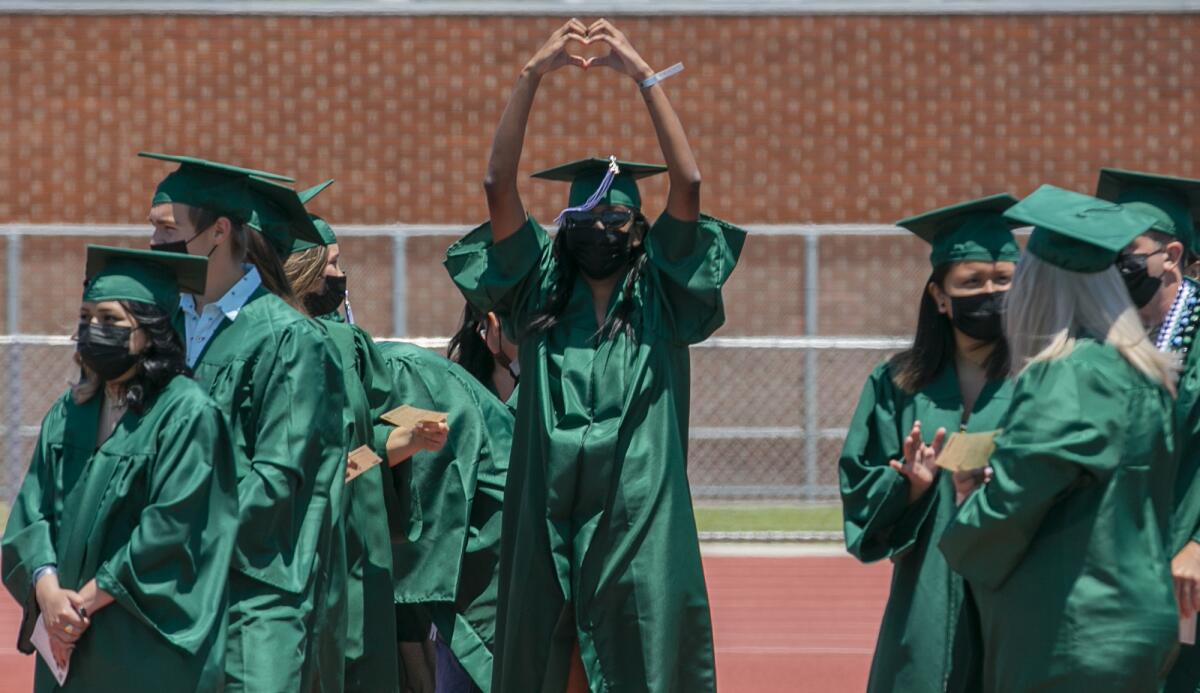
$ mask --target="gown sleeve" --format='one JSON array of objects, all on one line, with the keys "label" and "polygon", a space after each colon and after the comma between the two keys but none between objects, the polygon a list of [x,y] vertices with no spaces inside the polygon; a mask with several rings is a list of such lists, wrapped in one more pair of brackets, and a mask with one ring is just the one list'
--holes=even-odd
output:
[{"label": "gown sleeve", "polygon": [[839,462],[840,491],[843,503],[844,535],[848,552],[865,562],[898,556],[912,547],[937,495],[933,487],[912,505],[908,503],[909,481],[889,466],[889,461],[903,458],[902,441],[908,431],[902,431],[901,410],[908,397],[895,386],[886,363],[876,368],[868,378],[849,427]]},{"label": "gown sleeve", "polygon": [[724,323],[725,317],[721,290],[737,263],[746,237],[745,231],[718,219],[703,215],[696,221],[686,222],[677,220],[664,212],[653,225],[647,235],[645,247],[649,266],[653,268],[658,278],[658,289],[669,316],[671,331],[677,342],[693,344],[703,341]]},{"label": "gown sleeve", "polygon": [[236,472],[232,465],[232,446],[225,419],[212,403],[203,402],[170,412],[172,421],[160,434],[157,458],[150,463],[148,499],[128,542],[97,569],[96,584],[115,598],[117,604],[177,648],[194,655],[215,628],[223,628],[223,611],[216,607],[222,602],[237,525]]},{"label": "gown sleeve", "polygon": [[1104,480],[1120,462],[1118,448],[1110,443],[1110,432],[1120,428],[1115,417],[1109,417],[1104,402],[1113,400],[1110,394],[1096,390],[1096,378],[1081,377],[1076,365],[1064,360],[1034,363],[1020,375],[991,460],[993,479],[967,498],[941,537],[940,547],[950,567],[974,584],[991,590],[1000,587],[1021,561],[1048,511],[1085,478]]},{"label": "gown sleeve", "polygon": [[522,327],[540,301],[555,273],[552,245],[546,232],[531,215],[515,234],[493,245],[490,222],[481,225],[451,245],[447,252],[445,266],[451,278],[471,305],[481,312],[496,312],[504,323]]},{"label": "gown sleeve", "polygon": [[387,464],[386,441],[393,427],[379,417],[403,403],[395,399],[393,381],[386,359],[369,334],[355,325],[353,329],[360,378],[366,395],[372,421],[371,446],[374,452],[385,460],[380,465],[383,497],[390,537],[393,542],[406,541],[411,525],[412,509],[411,478],[411,464],[406,462],[393,467]]},{"label": "gown sleeve", "polygon": [[255,441],[253,456],[238,485],[240,528],[234,559],[235,566],[246,574],[293,593],[302,592],[307,582],[316,549],[317,529],[311,526],[324,513],[311,506],[315,496],[328,496],[315,488],[331,480],[321,478],[330,473],[329,465],[343,464],[346,456],[342,416],[329,414],[343,411],[343,375],[330,346],[308,323],[295,323],[284,331],[272,359],[255,367],[266,372],[263,378],[256,377],[254,401],[259,409],[255,430],[243,438]]},{"label": "gown sleeve", "polygon": [[23,607],[24,615],[21,632],[24,636],[37,618],[39,610],[32,582],[33,571],[44,565],[57,563],[55,540],[57,523],[56,512],[56,475],[61,463],[61,454],[65,420],[65,410],[68,393],[58,400],[43,420],[39,437],[27,472],[8,518],[0,551],[4,584],[17,602]]}]

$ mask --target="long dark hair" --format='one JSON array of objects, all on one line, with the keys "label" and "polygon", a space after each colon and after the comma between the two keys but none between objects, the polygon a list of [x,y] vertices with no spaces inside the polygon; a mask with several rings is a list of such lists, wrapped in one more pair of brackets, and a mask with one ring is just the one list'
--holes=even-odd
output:
[{"label": "long dark hair", "polygon": [[479,333],[485,322],[484,315],[468,304],[464,309],[460,327],[450,340],[447,350],[447,357],[461,366],[482,383],[490,387],[495,364],[494,357]]},{"label": "long dark hair", "polygon": [[[932,383],[944,368],[953,365],[955,347],[954,330],[949,317],[938,310],[937,303],[929,293],[929,284],[936,284],[941,288],[952,263],[944,263],[933,270],[927,282],[923,284],[916,332],[912,346],[892,357],[889,362],[892,378],[896,385],[909,394],[918,392]],[[1009,374],[1009,351],[1007,341],[1002,337],[996,344],[985,364],[987,379],[992,380],[1004,378]]]},{"label": "long dark hair", "polygon": [[146,337],[146,347],[139,355],[138,367],[126,386],[125,397],[128,407],[140,415],[148,405],[176,375],[190,376],[191,372],[186,363],[186,355],[180,336],[173,326],[171,317],[156,305],[137,301],[121,301],[121,305],[134,319]]},{"label": "long dark hair", "polygon": [[[632,246],[628,270],[620,287],[620,297],[614,311],[599,328],[593,338],[597,341],[613,338],[623,332],[631,339],[636,338],[632,323],[634,307],[633,292],[644,271],[646,260],[644,245],[649,224],[640,210],[635,208],[631,227],[629,233]],[[548,331],[557,325],[569,301],[579,270],[565,247],[566,233],[560,229],[555,238],[552,251],[556,261],[556,273],[552,280],[551,294],[547,302],[530,320],[528,328],[533,333]]]}]

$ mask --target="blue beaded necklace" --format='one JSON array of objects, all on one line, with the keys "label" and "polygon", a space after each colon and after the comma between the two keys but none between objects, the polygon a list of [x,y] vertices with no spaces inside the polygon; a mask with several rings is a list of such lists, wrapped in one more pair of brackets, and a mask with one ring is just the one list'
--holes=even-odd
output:
[{"label": "blue beaded necklace", "polygon": [[1155,345],[1159,350],[1177,353],[1182,357],[1186,355],[1193,343],[1200,320],[1200,292],[1191,282],[1184,280],[1181,285],[1166,317],[1159,329],[1155,339]]}]

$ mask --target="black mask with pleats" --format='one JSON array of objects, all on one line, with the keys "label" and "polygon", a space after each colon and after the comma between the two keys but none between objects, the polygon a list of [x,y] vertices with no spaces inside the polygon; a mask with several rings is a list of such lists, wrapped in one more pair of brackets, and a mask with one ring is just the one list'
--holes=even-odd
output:
[{"label": "black mask with pleats", "polygon": [[138,362],[139,356],[130,352],[130,339],[134,328],[121,326],[81,323],[78,332],[77,350],[84,365],[105,380],[111,380],[120,376],[128,371]]},{"label": "black mask with pleats", "polygon": [[986,342],[996,341],[1003,336],[1003,304],[1005,292],[992,292],[959,297],[950,297],[953,316],[951,320],[954,327],[969,337]]}]

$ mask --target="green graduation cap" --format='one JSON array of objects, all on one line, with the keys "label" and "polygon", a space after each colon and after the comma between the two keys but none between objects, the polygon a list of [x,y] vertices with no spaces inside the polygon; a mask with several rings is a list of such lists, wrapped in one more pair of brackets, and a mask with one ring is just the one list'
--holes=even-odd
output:
[{"label": "green graduation cap", "polygon": [[1153,226],[1156,218],[1126,206],[1050,185],[1044,185],[1004,213],[1005,218],[1035,226],[1026,249],[1044,261],[1066,270],[1085,273],[1100,272],[1113,265],[1118,255],[1133,239]]},{"label": "green graduation cap", "polygon": [[169,315],[177,309],[181,292],[203,294],[206,284],[207,258],[194,255],[94,245],[88,245],[85,272],[86,282],[83,300],[91,302],[114,300],[127,300],[154,304]]},{"label": "green graduation cap", "polygon": [[254,225],[257,221],[254,214],[255,210],[248,182],[251,176],[280,181],[291,182],[291,178],[273,173],[208,161],[194,157],[147,152],[137,154],[141,157],[177,163],[179,167],[160,182],[155,191],[151,205],[177,203],[214,210],[244,223]]},{"label": "green graduation cap", "polygon": [[1013,224],[1004,218],[1003,212],[1018,202],[1006,192],[949,206],[897,221],[896,225],[907,229],[931,245],[930,263],[935,268],[950,262],[977,261],[991,262],[1004,261],[1017,262],[1021,251],[1011,231]]},{"label": "green graduation cap", "polygon": [[251,225],[264,236],[280,258],[285,259],[292,251],[292,245],[298,241],[306,241],[315,244],[321,244],[322,240],[299,196],[295,190],[258,177],[250,177],[248,184],[257,219],[256,225]]},{"label": "green graduation cap", "polygon": [[[326,246],[338,243],[336,235],[328,223],[317,215],[309,213],[309,217],[321,239],[321,243],[315,243],[305,240],[295,239],[291,246],[290,254],[302,252],[318,245]],[[334,183],[334,179],[330,179],[322,183],[299,192],[298,195],[302,203],[306,204],[314,197]]]},{"label": "green graduation cap", "polygon": [[599,204],[620,205],[637,208],[641,207],[640,193],[636,181],[666,171],[668,167],[661,165],[619,161],[614,156],[606,159],[593,157],[576,161],[534,173],[531,177],[549,180],[571,182],[567,208],[559,216],[571,211],[588,211]]},{"label": "green graduation cap", "polygon": [[1128,208],[1153,216],[1156,220],[1153,229],[1179,239],[1188,251],[1198,252],[1196,223],[1200,218],[1200,180],[1183,178],[1109,168],[1102,168],[1100,175],[1096,195],[1103,199],[1121,203]]}]

